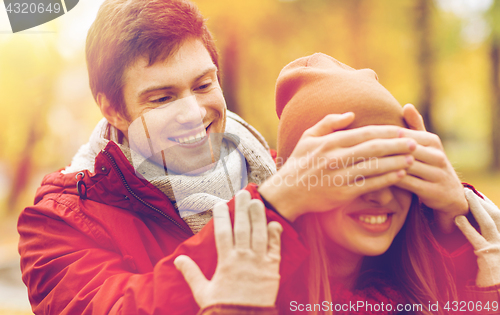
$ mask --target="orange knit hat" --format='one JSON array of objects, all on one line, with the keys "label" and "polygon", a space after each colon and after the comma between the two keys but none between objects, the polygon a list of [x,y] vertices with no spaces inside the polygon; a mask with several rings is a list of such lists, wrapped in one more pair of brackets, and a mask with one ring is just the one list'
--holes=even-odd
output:
[{"label": "orange knit hat", "polygon": [[402,107],[398,102],[378,81],[376,73],[370,69],[356,70],[325,54],[317,53],[310,56],[297,59],[283,68],[277,80],[276,93],[276,110],[280,120],[278,128],[277,149],[278,157],[285,161],[290,155],[305,130],[313,126],[328,114],[342,114],[348,112],[355,112],[355,120],[347,129],[355,128],[368,125],[391,125],[406,126],[404,122]]}]

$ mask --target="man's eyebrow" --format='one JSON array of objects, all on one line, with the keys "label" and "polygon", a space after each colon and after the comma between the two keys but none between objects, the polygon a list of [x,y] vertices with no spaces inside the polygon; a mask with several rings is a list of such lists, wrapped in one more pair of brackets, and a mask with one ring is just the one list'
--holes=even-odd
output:
[{"label": "man's eyebrow", "polygon": [[[139,93],[139,97],[141,97],[151,92],[159,90],[167,90],[172,89],[175,87],[172,85],[165,86],[163,85],[159,85],[157,86],[153,86],[148,88],[144,90]],[[213,65],[204,70],[201,74],[196,77],[193,82],[195,82],[199,80],[208,74],[212,72],[217,71],[217,66]]]},{"label": "man's eyebrow", "polygon": [[199,80],[208,74],[212,72],[217,71],[217,69],[215,65],[212,65],[202,72],[202,74],[201,74],[195,78],[194,82],[198,81]]}]

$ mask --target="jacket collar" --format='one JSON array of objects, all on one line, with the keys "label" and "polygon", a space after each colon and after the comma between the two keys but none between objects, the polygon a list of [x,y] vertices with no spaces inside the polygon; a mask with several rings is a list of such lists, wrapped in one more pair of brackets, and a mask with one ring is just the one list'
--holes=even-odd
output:
[{"label": "jacket collar", "polygon": [[[105,147],[96,155],[93,171],[87,169],[70,173],[56,172],[46,176],[37,192],[35,203],[49,193],[60,193],[78,195],[83,201],[88,200],[159,218],[167,219],[176,225],[187,234],[192,235],[190,228],[180,217],[167,196],[146,180],[137,176],[133,167],[116,143],[109,141]],[[79,180],[83,181],[84,189],[80,183],[81,191],[77,191],[77,185]],[[85,190],[86,196],[81,192]]]}]

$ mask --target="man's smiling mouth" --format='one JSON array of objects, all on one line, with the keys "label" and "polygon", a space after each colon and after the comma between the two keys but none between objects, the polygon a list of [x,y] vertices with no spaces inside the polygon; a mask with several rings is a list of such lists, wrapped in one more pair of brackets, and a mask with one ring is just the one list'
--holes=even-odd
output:
[{"label": "man's smiling mouth", "polygon": [[211,124],[201,131],[194,135],[179,137],[170,137],[169,140],[173,141],[182,145],[188,145],[195,144],[199,142],[201,142],[206,138],[208,129],[211,125]]},{"label": "man's smiling mouth", "polygon": [[193,136],[186,137],[180,138],[168,138],[180,144],[191,144],[202,141],[206,135],[206,131],[204,130],[199,133]]}]

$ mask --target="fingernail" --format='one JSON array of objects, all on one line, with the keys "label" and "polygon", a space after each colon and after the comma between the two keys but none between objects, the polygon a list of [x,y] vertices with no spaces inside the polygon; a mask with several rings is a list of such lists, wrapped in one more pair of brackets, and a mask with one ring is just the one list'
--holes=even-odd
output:
[{"label": "fingernail", "polygon": [[397,172],[397,176],[400,178],[404,177],[406,174],[407,173],[403,170],[401,170]]},{"label": "fingernail", "polygon": [[411,140],[408,140],[407,144],[409,149],[412,151],[416,149],[416,145],[415,141]]},{"label": "fingernail", "polygon": [[404,137],[404,129],[400,129],[398,132],[398,137],[400,138]]},{"label": "fingernail", "polygon": [[409,155],[406,156],[406,161],[408,165],[412,165],[412,164],[414,160],[413,156]]},{"label": "fingernail", "polygon": [[345,113],[344,113],[340,116],[346,117],[350,116],[354,114],[353,112],[347,112]]}]

